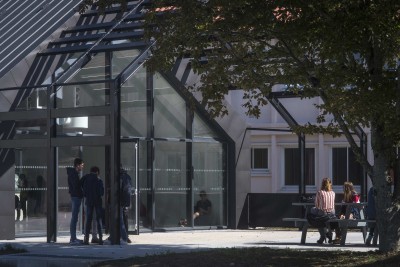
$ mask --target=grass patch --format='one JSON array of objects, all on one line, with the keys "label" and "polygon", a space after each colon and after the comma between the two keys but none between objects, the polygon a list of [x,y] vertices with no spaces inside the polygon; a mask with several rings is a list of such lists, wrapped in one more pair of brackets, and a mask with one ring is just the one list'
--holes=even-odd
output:
[{"label": "grass patch", "polygon": [[394,254],[385,254],[377,251],[363,252],[341,251],[321,251],[285,249],[259,248],[227,248],[185,253],[170,253],[141,257],[137,257],[121,260],[115,260],[98,263],[93,266],[100,267],[135,267],[150,266],[154,267],[163,266],[227,266],[233,267],[252,266],[372,266],[399,266],[400,260],[400,253]]},{"label": "grass patch", "polygon": [[27,251],[25,249],[17,248],[13,247],[11,244],[5,244],[4,247],[0,248],[0,255],[14,254],[19,253],[23,253]]}]

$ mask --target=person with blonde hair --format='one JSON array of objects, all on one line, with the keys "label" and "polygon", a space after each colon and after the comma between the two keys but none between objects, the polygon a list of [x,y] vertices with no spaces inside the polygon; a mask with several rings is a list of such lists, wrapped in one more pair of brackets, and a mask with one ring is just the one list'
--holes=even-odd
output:
[{"label": "person with blonde hair", "polygon": [[[323,178],[322,181],[320,190],[316,192],[315,203],[315,207],[313,207],[307,217],[309,223],[313,226],[317,227],[320,234],[320,239],[316,242],[321,245],[328,237],[328,242],[331,243],[332,241],[332,232],[327,228],[326,223],[330,218],[336,218],[335,213],[335,193],[332,189],[332,183],[330,178]],[[334,229],[336,225],[331,225],[330,229]]]},{"label": "person with blonde hair", "polygon": [[343,188],[344,192],[344,196],[343,201],[347,203],[351,203],[351,202],[355,203],[359,203],[360,201],[360,196],[356,191],[352,182],[345,182]]}]

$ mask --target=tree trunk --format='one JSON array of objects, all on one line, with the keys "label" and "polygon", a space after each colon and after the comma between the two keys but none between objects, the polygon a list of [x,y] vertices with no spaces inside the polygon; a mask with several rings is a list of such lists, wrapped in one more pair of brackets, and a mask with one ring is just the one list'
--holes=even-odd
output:
[{"label": "tree trunk", "polygon": [[383,135],[382,131],[376,130],[382,128],[371,126],[371,140],[374,156],[374,160],[372,181],[377,193],[375,201],[376,205],[376,218],[379,234],[379,250],[383,252],[399,251],[400,247],[400,234],[399,230],[400,226],[400,219],[399,204],[394,201],[392,190],[392,183],[386,174],[390,165],[390,155],[392,148],[389,144],[390,142]]}]

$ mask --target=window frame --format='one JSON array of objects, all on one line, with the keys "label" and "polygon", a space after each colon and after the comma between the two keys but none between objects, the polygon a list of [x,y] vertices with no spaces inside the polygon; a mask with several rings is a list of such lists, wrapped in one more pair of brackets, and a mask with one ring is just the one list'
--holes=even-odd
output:
[{"label": "window frame", "polygon": [[[352,152],[352,151],[349,145],[339,145],[335,146],[330,147],[330,159],[329,163],[330,169],[330,175],[332,178],[332,182],[333,186],[343,186],[343,183],[347,181],[353,182],[354,186],[360,186],[362,182],[362,174],[363,170],[361,164],[355,160],[351,162],[350,163],[351,157],[350,153]],[[334,149],[346,149],[346,179],[343,181],[337,182],[339,179],[335,177],[334,168],[335,168],[334,159]],[[350,177],[350,164],[356,164],[358,163],[359,165],[360,170],[360,175],[356,181],[355,179]],[[357,172],[357,166],[352,165],[354,166],[351,167]]]},{"label": "window frame", "polygon": [[[280,162],[283,162],[282,167],[282,179],[283,187],[286,188],[298,188],[299,184],[287,184],[286,181],[286,149],[299,149],[298,147],[288,146],[284,146],[282,150],[282,161]],[[311,147],[307,147],[304,149],[311,149],[314,151],[313,156],[314,154],[313,165],[313,176],[315,176],[310,179],[314,182],[310,184],[306,184],[306,187],[314,187],[316,186],[317,166],[317,162],[316,164],[317,158],[317,153],[318,151],[316,147],[312,146]],[[306,153],[306,162],[307,160],[307,151]]]},{"label": "window frame", "polygon": [[[259,174],[269,174],[270,172],[270,153],[271,149],[269,147],[265,146],[252,146],[250,150],[250,165],[251,173],[256,175]],[[259,150],[257,149],[263,150],[267,150],[267,158],[266,162],[267,168],[258,168],[254,167],[255,161],[255,153],[254,155],[255,150]]]}]

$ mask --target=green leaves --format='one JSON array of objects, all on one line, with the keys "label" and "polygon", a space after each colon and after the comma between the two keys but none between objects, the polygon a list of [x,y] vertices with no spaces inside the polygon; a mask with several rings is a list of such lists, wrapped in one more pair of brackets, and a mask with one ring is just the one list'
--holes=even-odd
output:
[{"label": "green leaves", "polygon": [[[266,97],[275,85],[282,84],[300,86],[291,86],[287,89],[295,93],[301,92],[303,97],[317,97],[324,93],[324,103],[320,106],[322,115],[318,119],[322,123],[324,114],[333,114],[345,119],[349,127],[353,128],[359,125],[368,127],[373,123],[384,129],[384,135],[398,144],[400,128],[399,113],[399,88],[396,71],[400,48],[400,2],[393,0],[374,1],[356,0],[326,1],[313,0],[299,1],[217,0],[213,1],[153,0],[151,6],[147,8],[145,28],[146,38],[157,40],[157,47],[153,51],[153,57],[146,63],[150,70],[170,70],[178,57],[188,59],[194,72],[200,75],[200,82],[195,88],[201,93],[203,103],[214,116],[228,114],[222,102],[230,89],[240,89],[244,91],[244,106],[251,115],[259,116],[261,107],[267,104]],[[105,6],[113,2],[121,1],[98,1],[99,6]]]}]

